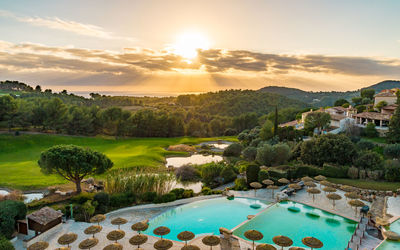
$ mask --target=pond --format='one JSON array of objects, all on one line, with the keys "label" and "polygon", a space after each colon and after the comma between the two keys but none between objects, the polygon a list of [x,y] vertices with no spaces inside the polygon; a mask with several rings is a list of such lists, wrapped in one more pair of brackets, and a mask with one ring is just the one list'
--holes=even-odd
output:
[{"label": "pond", "polygon": [[232,144],[232,142],[226,141],[211,141],[209,142],[204,142],[197,145],[200,146],[200,147],[204,145],[205,145],[209,146],[211,151],[218,152],[223,152],[228,146]]},{"label": "pond", "polygon": [[170,157],[166,158],[167,163],[166,164],[167,167],[171,166],[175,168],[178,168],[184,165],[190,164],[195,165],[200,165],[213,162],[218,162],[223,161],[223,157],[218,155],[209,155],[193,154],[193,155],[186,157]]},{"label": "pond", "polygon": [[[38,200],[43,198],[44,197],[43,193],[30,193],[28,194],[23,194],[25,198],[24,199],[24,203],[29,203],[35,200]],[[0,194],[1,196],[5,196],[11,193],[5,190],[0,190]]]}]

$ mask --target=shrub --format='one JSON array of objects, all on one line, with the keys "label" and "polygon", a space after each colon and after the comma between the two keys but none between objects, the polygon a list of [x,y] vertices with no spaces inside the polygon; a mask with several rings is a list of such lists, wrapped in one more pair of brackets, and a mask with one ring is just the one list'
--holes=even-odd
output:
[{"label": "shrub", "polygon": [[[288,171],[288,172],[286,177],[284,174],[274,174],[274,176],[276,179],[283,178],[290,178],[288,179],[296,178],[300,178],[306,176],[315,176],[319,174],[320,170],[317,168],[312,166],[306,165],[296,165]],[[270,171],[270,175],[272,174]]]},{"label": "shrub", "polygon": [[176,200],[176,195],[173,193],[169,193],[159,196],[155,199],[155,203],[164,203],[171,202]]},{"label": "shrub", "polygon": [[400,159],[400,144],[389,144],[391,145],[387,145],[384,149],[384,154],[387,158],[392,159]]},{"label": "shrub", "polygon": [[220,175],[223,179],[224,184],[225,183],[228,183],[235,180],[237,176],[236,172],[235,172],[233,167],[229,165],[222,169]]},{"label": "shrub", "polygon": [[260,169],[261,168],[257,165],[251,164],[252,165],[248,165],[246,173],[247,180],[247,184],[249,184],[253,182],[257,182],[258,180],[258,176]]},{"label": "shrub", "polygon": [[361,169],[359,171],[359,178],[362,179],[366,179],[367,176],[366,171],[367,170]]},{"label": "shrub", "polygon": [[220,176],[221,171],[222,171],[225,166],[225,164],[223,163],[211,163],[202,166],[201,171],[202,182],[203,182],[208,186],[214,186],[220,184],[218,179]]},{"label": "shrub", "polygon": [[241,145],[237,143],[234,143],[230,145],[224,150],[223,155],[226,156],[230,156],[239,157],[241,153],[242,149],[242,147]]},{"label": "shrub", "polygon": [[290,149],[288,145],[283,143],[280,143],[273,146],[274,159],[273,164],[276,165],[281,165],[285,163],[290,157]]},{"label": "shrub", "polygon": [[371,150],[375,147],[374,143],[373,143],[369,141],[362,140],[358,142],[357,145],[358,149],[363,150]]},{"label": "shrub", "polygon": [[343,166],[337,166],[330,164],[326,164],[326,162],[323,166],[322,175],[324,175],[328,177],[339,178],[346,178],[347,176],[349,167]]},{"label": "shrub", "polygon": [[157,193],[155,192],[145,192],[144,194],[143,192],[142,199],[145,202],[152,202],[156,199],[157,195]]},{"label": "shrub", "polygon": [[232,136],[237,134],[237,131],[236,130],[232,128],[229,128],[225,130],[224,133],[225,136]]},{"label": "shrub", "polygon": [[15,221],[17,220],[24,219],[26,215],[27,211],[26,205],[23,202],[19,201],[8,200],[0,202],[0,234],[4,235],[5,237],[9,239],[11,238],[15,228]]},{"label": "shrub", "polygon": [[246,179],[244,178],[237,178],[235,181],[235,185],[234,189],[237,190],[247,190],[247,186]]},{"label": "shrub", "polygon": [[257,151],[256,159],[258,163],[259,163],[266,166],[270,166],[273,164],[274,158],[274,152],[272,146],[268,144],[264,144],[263,146],[258,148]]},{"label": "shrub", "polygon": [[367,124],[363,131],[363,132],[365,135],[365,136],[373,138],[373,137],[377,137],[379,134],[375,127],[376,127],[374,123],[371,122]]},{"label": "shrub", "polygon": [[199,179],[200,175],[198,171],[191,165],[185,165],[180,167],[175,170],[175,177],[181,181],[196,181]]},{"label": "shrub", "polygon": [[385,179],[392,182],[399,182],[400,180],[400,164],[399,160],[389,160],[385,162]]},{"label": "shrub", "polygon": [[383,168],[383,163],[382,158],[378,153],[370,151],[365,151],[367,152],[363,152],[360,157],[357,158],[354,164],[354,165],[359,168],[374,170],[382,170]]},{"label": "shrub", "polygon": [[176,199],[181,199],[183,198],[183,194],[185,190],[186,189],[180,188],[177,188],[173,189],[169,192],[175,194]]},{"label": "shrub", "polygon": [[201,191],[202,194],[204,195],[208,195],[212,193],[212,190],[208,187],[203,187]]},{"label": "shrub", "polygon": [[382,170],[366,170],[368,178],[376,181],[380,179],[384,175],[384,171]]},{"label": "shrub", "polygon": [[80,204],[84,204],[86,201],[91,200],[93,199],[95,194],[93,193],[81,193],[71,198],[71,202],[74,203]]},{"label": "shrub", "polygon": [[258,182],[262,183],[263,180],[268,179],[269,179],[269,175],[267,170],[261,169],[258,174]]},{"label": "shrub", "polygon": [[355,167],[350,167],[348,170],[347,176],[352,179],[357,179],[359,176],[359,169]]},{"label": "shrub", "polygon": [[0,235],[0,249],[3,250],[13,250],[15,249],[13,245],[9,240],[4,237],[5,236]]},{"label": "shrub", "polygon": [[249,161],[254,161],[256,159],[257,153],[257,148],[255,147],[250,146],[246,148],[245,148],[242,153],[244,158]]},{"label": "shrub", "polygon": [[104,192],[99,192],[94,195],[93,200],[97,202],[99,206],[106,206],[106,207],[108,206],[110,202],[110,198],[108,193]]},{"label": "shrub", "polygon": [[188,189],[184,190],[184,191],[182,195],[182,198],[189,198],[194,196],[194,191],[191,189]]},{"label": "shrub", "polygon": [[136,201],[136,197],[131,193],[116,193],[111,195],[110,196],[110,205],[113,207],[122,207],[131,205]]}]

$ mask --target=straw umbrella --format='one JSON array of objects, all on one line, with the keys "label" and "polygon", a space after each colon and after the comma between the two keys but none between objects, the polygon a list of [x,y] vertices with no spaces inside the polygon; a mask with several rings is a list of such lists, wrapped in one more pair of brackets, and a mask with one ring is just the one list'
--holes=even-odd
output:
[{"label": "straw umbrella", "polygon": [[313,182],[314,179],[310,177],[307,176],[300,179],[304,182]]},{"label": "straw umbrella", "polygon": [[348,203],[350,206],[355,207],[355,213],[357,216],[357,209],[358,207],[362,207],[365,206],[365,203],[359,200],[358,200],[354,199],[356,200],[350,200]]},{"label": "straw umbrella", "polygon": [[317,238],[311,237],[306,237],[302,239],[302,243],[307,246],[311,248],[311,250],[315,248],[321,248],[323,247],[323,243],[319,240]]},{"label": "straw umbrella", "polygon": [[184,231],[180,233],[177,236],[178,239],[182,241],[185,241],[185,245],[187,245],[187,241],[192,240],[195,236],[195,234],[189,231]]},{"label": "straw umbrella", "polygon": [[164,226],[160,226],[153,230],[153,233],[156,235],[161,236],[161,239],[164,239],[162,238],[165,234],[166,235],[170,233],[170,229],[169,228]]},{"label": "straw umbrella", "polygon": [[256,230],[249,230],[245,232],[244,235],[246,238],[252,241],[252,246],[253,250],[254,250],[255,245],[254,241],[256,241],[260,240],[264,237],[262,233]]},{"label": "straw umbrella", "polygon": [[282,184],[287,184],[291,182],[289,180],[285,178],[282,178],[277,181]]},{"label": "straw umbrella", "polygon": [[68,233],[64,234],[58,238],[58,243],[61,245],[67,245],[68,248],[69,246],[69,244],[73,243],[75,240],[76,242],[77,236],[78,238],[77,234],[73,233]]},{"label": "straw umbrella", "polygon": [[67,247],[60,247],[58,248],[54,249],[56,250],[71,250],[71,248]]},{"label": "straw umbrella", "polygon": [[346,192],[350,192],[354,191],[354,187],[346,185],[343,185],[341,188],[342,190]]},{"label": "straw umbrella", "polygon": [[328,187],[324,187],[323,190],[325,193],[333,193],[337,191],[335,188],[327,186]]},{"label": "straw umbrella", "polygon": [[121,244],[117,243],[113,243],[109,245],[107,245],[107,246],[102,249],[104,250],[122,250],[123,248],[123,246]]},{"label": "straw umbrella", "polygon": [[122,230],[121,230],[117,229],[119,230],[114,230],[108,233],[107,236],[106,236],[108,240],[117,242],[119,240],[123,238],[124,238],[125,234],[126,233]]},{"label": "straw umbrella", "polygon": [[99,241],[97,238],[89,238],[84,240],[79,244],[79,248],[82,249],[90,249],[97,245]]},{"label": "straw umbrella", "polygon": [[329,182],[325,180],[321,181],[320,180],[320,185],[322,185],[326,187],[332,186],[332,183]]},{"label": "straw umbrella", "polygon": [[295,183],[291,184],[289,184],[289,188],[295,189],[296,190],[300,190],[302,188],[299,184]]},{"label": "straw umbrella", "polygon": [[214,235],[209,235],[207,236],[206,236],[202,239],[202,243],[206,245],[206,246],[210,246],[210,248],[211,250],[213,246],[216,246],[220,244],[220,238]]},{"label": "straw umbrella", "polygon": [[313,203],[315,200],[315,194],[320,194],[321,192],[319,189],[315,188],[309,188],[308,190],[307,188],[307,192],[310,194],[312,194],[313,199]]},{"label": "straw umbrella", "polygon": [[304,182],[304,185],[308,187],[309,188],[313,188],[317,186],[314,182],[310,181],[308,182]]},{"label": "straw umbrella", "polygon": [[388,226],[390,224],[389,221],[383,218],[377,217],[376,219],[376,223],[382,226]]},{"label": "straw umbrella", "polygon": [[140,234],[142,233],[140,232],[147,230],[148,226],[148,224],[143,222],[138,222],[134,224],[131,227],[131,228],[133,231],[137,231],[139,235]]},{"label": "straw umbrella", "polygon": [[201,249],[197,246],[193,245],[185,245],[185,246],[180,249],[183,250],[199,250]]},{"label": "straw umbrella", "polygon": [[289,250],[306,250],[304,248],[298,247],[290,247]]},{"label": "straw umbrella", "polygon": [[272,191],[272,199],[274,196],[274,190],[278,189],[279,187],[275,185],[270,185],[266,187],[268,188],[266,189],[271,189]]},{"label": "straw umbrella", "polygon": [[390,240],[395,241],[399,241],[400,239],[400,235],[395,232],[391,231],[385,231],[383,234]]},{"label": "straw umbrella", "polygon": [[254,189],[255,195],[256,198],[256,193],[257,189],[258,189],[262,188],[262,184],[261,184],[258,182],[254,182],[250,183],[250,186]]},{"label": "straw umbrella", "polygon": [[119,217],[114,219],[111,221],[111,224],[116,225],[118,225],[118,229],[120,229],[120,225],[126,224],[127,222],[127,220],[123,218]]},{"label": "straw umbrella", "polygon": [[360,194],[359,196],[356,192],[349,192],[345,193],[346,200],[347,198],[350,199],[358,199],[360,198]]},{"label": "straw umbrella", "polygon": [[289,237],[281,235],[273,237],[273,242],[277,245],[281,247],[282,250],[283,248],[284,247],[288,247],[292,245],[293,243],[293,242]]},{"label": "straw umbrella", "polygon": [[102,214],[99,214],[94,216],[90,219],[91,224],[92,223],[98,223],[96,224],[100,225],[98,224],[106,219],[106,216]]},{"label": "straw umbrella", "polygon": [[268,185],[272,185],[275,183],[273,181],[269,179],[266,179],[262,181],[263,184]]},{"label": "straw umbrella", "polygon": [[158,241],[153,244],[155,245],[153,245],[155,249],[160,250],[165,250],[169,249],[173,246],[173,242],[170,240],[165,239],[162,239],[158,240]]},{"label": "straw umbrella", "polygon": [[335,206],[335,201],[338,200],[342,199],[342,195],[341,197],[340,195],[335,193],[331,193],[331,194],[326,195],[328,199],[332,200],[333,202],[333,209]]},{"label": "straw umbrella", "polygon": [[138,234],[139,235],[135,235],[129,239],[129,242],[131,245],[135,245],[139,247],[138,248],[143,244],[147,242],[148,238],[146,235]]},{"label": "straw umbrella", "polygon": [[275,250],[277,249],[273,246],[269,244],[261,244],[257,246],[256,249],[257,250]]},{"label": "straw umbrella", "polygon": [[84,230],[84,233],[88,235],[93,235],[93,239],[94,238],[96,233],[98,233],[102,230],[102,226],[98,225],[93,225],[89,227]]},{"label": "straw umbrella", "polygon": [[314,179],[317,181],[325,181],[327,178],[326,177],[322,175],[317,175],[319,176],[315,176]]},{"label": "straw umbrella", "polygon": [[28,250],[43,250],[48,248],[49,244],[48,242],[40,241],[38,242],[37,242],[31,245],[26,249]]}]

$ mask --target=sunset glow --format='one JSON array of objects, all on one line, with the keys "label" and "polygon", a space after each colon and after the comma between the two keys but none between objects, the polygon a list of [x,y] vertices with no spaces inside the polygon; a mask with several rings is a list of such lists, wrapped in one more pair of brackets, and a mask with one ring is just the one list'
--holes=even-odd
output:
[{"label": "sunset glow", "polygon": [[173,46],[173,51],[174,53],[179,55],[186,59],[192,59],[196,57],[198,53],[197,50],[199,49],[206,50],[210,48],[210,43],[208,39],[202,33],[196,32],[185,32],[177,37],[177,39]]}]

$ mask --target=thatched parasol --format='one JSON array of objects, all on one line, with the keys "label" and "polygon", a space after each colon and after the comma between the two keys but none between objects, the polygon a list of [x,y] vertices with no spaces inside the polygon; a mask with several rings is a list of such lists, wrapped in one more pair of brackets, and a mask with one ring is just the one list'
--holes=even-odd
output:
[{"label": "thatched parasol", "polygon": [[123,246],[121,244],[117,243],[113,243],[109,245],[107,245],[107,246],[102,249],[104,250],[122,250],[123,248]]},{"label": "thatched parasol", "polygon": [[360,198],[360,194],[359,196],[356,192],[347,192],[346,194],[345,192],[345,197],[351,199],[358,199]]},{"label": "thatched parasol", "polygon": [[89,235],[93,235],[93,239],[94,238],[96,233],[98,233],[102,230],[102,226],[98,225],[93,225],[89,227],[84,230],[84,233]]},{"label": "thatched parasol", "polygon": [[311,188],[307,189],[307,191],[310,195],[311,193],[313,197],[313,203],[315,199],[315,194],[320,194],[321,192],[319,189],[315,188]]},{"label": "thatched parasol", "polygon": [[271,189],[272,191],[272,199],[274,195],[274,190],[278,189],[280,187],[273,185],[269,185],[268,187],[267,185],[267,189]]},{"label": "thatched parasol", "polygon": [[257,250],[275,250],[277,249],[273,246],[269,244],[261,244],[257,246],[256,249]]},{"label": "thatched parasol", "polygon": [[399,241],[400,239],[400,235],[398,233],[391,231],[385,231],[383,234],[390,240],[395,241]]},{"label": "thatched parasol", "polygon": [[137,231],[140,235],[141,231],[143,231],[147,230],[148,226],[148,224],[143,222],[138,222],[134,224],[131,227],[132,230],[135,231]]},{"label": "thatched parasol", "polygon": [[321,181],[320,180],[320,185],[323,185],[327,187],[332,186],[332,183],[329,182],[325,180]]},{"label": "thatched parasol", "polygon": [[214,235],[207,235],[209,236],[205,236],[202,240],[202,243],[208,246],[210,246],[210,249],[212,249],[212,246],[216,246],[220,244],[220,238]]},{"label": "thatched parasol", "polygon": [[153,233],[156,235],[161,236],[161,240],[164,234],[165,235],[166,235],[170,233],[170,229],[169,228],[164,226],[160,226],[153,230]]},{"label": "thatched parasol", "polygon": [[308,182],[304,182],[304,185],[308,187],[316,187],[317,186],[314,182],[310,181]]},{"label": "thatched parasol", "polygon": [[114,219],[111,221],[111,224],[116,225],[118,225],[118,229],[120,229],[120,225],[126,224],[127,222],[127,220],[123,218],[119,217]]},{"label": "thatched parasol", "polygon": [[285,178],[282,178],[277,181],[282,184],[287,184],[291,182],[289,180]]},{"label": "thatched parasol", "polygon": [[355,200],[350,200],[348,203],[350,206],[355,207],[355,213],[357,216],[357,207],[361,207],[365,206],[365,203],[359,200],[353,199]]},{"label": "thatched parasol", "polygon": [[300,179],[304,182],[312,182],[314,179],[310,177],[307,176]]},{"label": "thatched parasol", "polygon": [[182,241],[185,241],[185,245],[187,245],[187,241],[192,240],[195,236],[195,234],[189,231],[184,231],[180,233],[177,236],[178,239]]},{"label": "thatched parasol", "polygon": [[382,226],[388,226],[390,224],[389,221],[383,218],[377,217],[376,219],[376,223]]},{"label": "thatched parasol", "polygon": [[126,233],[122,230],[121,230],[117,229],[119,230],[114,230],[108,233],[107,236],[106,236],[108,240],[117,242],[119,240],[123,238],[124,238],[125,234]]},{"label": "thatched parasol", "polygon": [[328,199],[332,200],[333,202],[333,209],[335,206],[335,201],[338,200],[342,199],[342,195],[341,197],[340,195],[335,193],[331,193],[331,194],[326,195]]},{"label": "thatched parasol", "polygon": [[98,224],[106,219],[106,216],[102,214],[99,214],[94,216],[90,219],[91,224],[92,223],[98,223]]},{"label": "thatched parasol", "polygon": [[313,237],[306,237],[302,239],[302,243],[307,246],[311,248],[311,249],[316,248],[321,248],[323,247],[323,243],[318,239]]},{"label": "thatched parasol", "polygon": [[73,243],[78,237],[78,235],[74,233],[68,233],[64,234],[58,238],[58,243],[61,245],[67,245],[69,248],[69,244]]},{"label": "thatched parasol", "polygon": [[48,248],[49,244],[48,242],[40,241],[38,242],[37,242],[31,245],[26,249],[29,250],[43,250],[47,248]]},{"label": "thatched parasol", "polygon": [[71,250],[71,248],[69,247],[60,247],[58,248],[54,249],[56,250]]},{"label": "thatched parasol", "polygon": [[79,244],[79,248],[82,249],[90,249],[97,245],[99,241],[98,239],[94,238],[90,238],[86,239]]},{"label": "thatched parasol", "polygon": [[355,188],[351,186],[346,185],[342,185],[344,186],[341,186],[341,189],[346,192],[350,192],[354,191]]},{"label": "thatched parasol", "polygon": [[185,246],[180,249],[183,250],[199,250],[201,249],[197,246],[193,245],[185,245]]},{"label": "thatched parasol", "polygon": [[134,245],[138,246],[138,248],[143,244],[147,242],[148,238],[146,235],[139,234],[134,236],[129,239],[129,243],[132,245]]},{"label": "thatched parasol", "polygon": [[254,189],[255,196],[256,198],[256,190],[262,188],[262,184],[261,184],[258,182],[253,182],[249,184],[251,185],[250,186]]},{"label": "thatched parasol", "polygon": [[158,241],[153,244],[155,245],[153,245],[155,249],[160,250],[165,250],[169,249],[173,246],[173,242],[170,240],[165,239],[162,239],[158,240]]},{"label": "thatched parasol", "polygon": [[327,186],[328,187],[324,187],[323,190],[323,191],[328,193],[332,193],[337,191],[335,188]]},{"label": "thatched parasol", "polygon": [[291,184],[289,184],[289,188],[295,189],[296,190],[300,190],[302,188],[299,184],[295,183]]},{"label": "thatched parasol", "polygon": [[289,250],[306,250],[304,248],[298,247],[290,247]]},{"label": "thatched parasol", "polygon": [[266,179],[262,181],[263,184],[268,185],[272,185],[275,183],[273,181],[269,179]]},{"label": "thatched parasol", "polygon": [[316,176],[313,178],[317,181],[325,181],[327,178],[325,176],[319,175],[317,176]]},{"label": "thatched parasol", "polygon": [[254,250],[255,245],[254,241],[256,241],[260,240],[264,237],[262,233],[256,230],[249,230],[245,232],[244,235],[246,238],[252,241],[252,249]]},{"label": "thatched parasol", "polygon": [[283,250],[283,247],[288,247],[292,245],[293,243],[293,241],[288,237],[281,235],[273,237],[273,241],[276,245],[280,246]]}]

